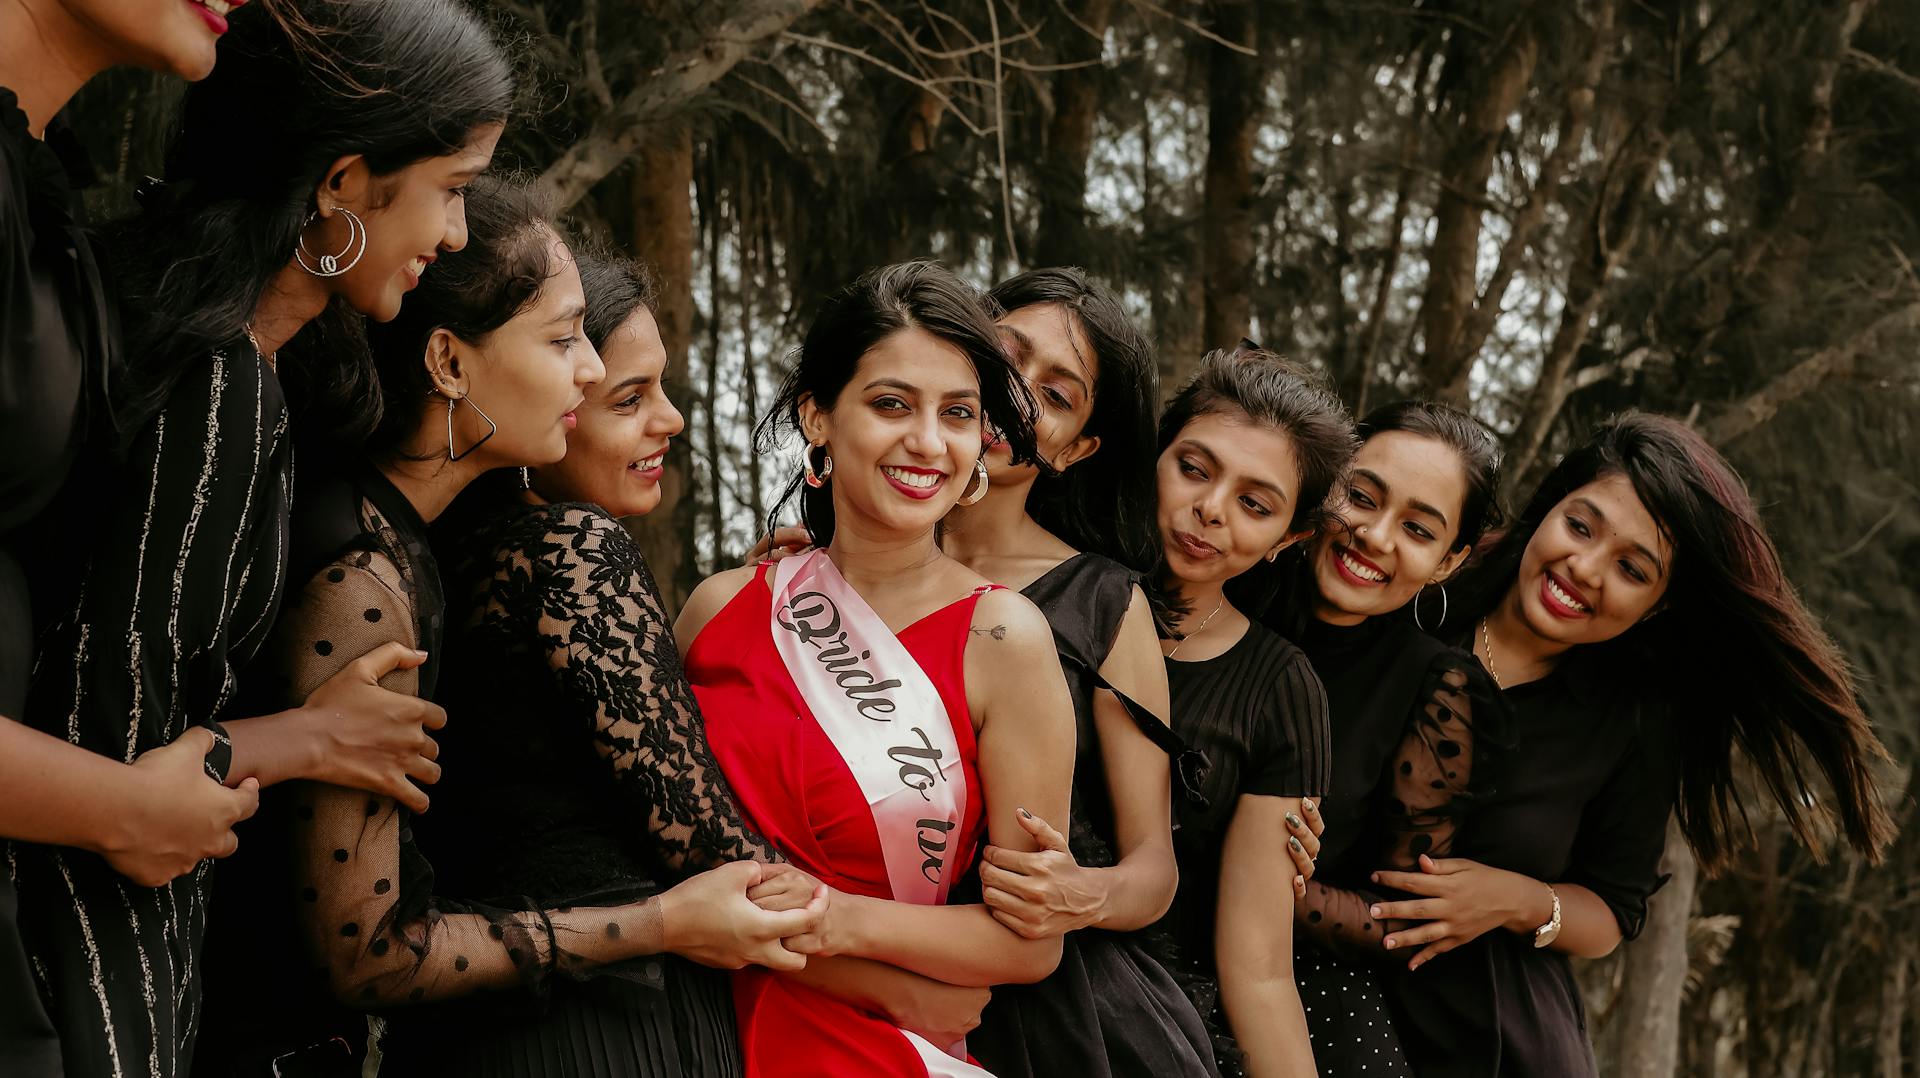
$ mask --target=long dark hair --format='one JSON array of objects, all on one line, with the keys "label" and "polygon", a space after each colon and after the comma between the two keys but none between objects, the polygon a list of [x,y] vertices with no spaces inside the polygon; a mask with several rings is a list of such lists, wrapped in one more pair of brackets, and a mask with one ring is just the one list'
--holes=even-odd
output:
[{"label": "long dark hair", "polygon": [[[761,452],[774,452],[786,430],[799,431],[800,400],[810,396],[820,408],[831,409],[852,378],[861,358],[884,339],[903,329],[919,328],[959,349],[970,360],[979,380],[984,419],[1005,437],[1015,462],[1037,463],[1031,422],[1032,404],[1019,374],[1007,360],[983,295],[934,261],[913,261],[873,269],[827,298],[793,359],[793,369],[757,434]],[[816,544],[824,547],[831,541],[834,525],[830,485],[817,489],[806,487],[797,474],[775,503],[768,527],[796,492],[801,494],[802,517]]]},{"label": "long dark hair", "polygon": [[550,221],[549,202],[524,181],[483,175],[469,184],[466,205],[468,240],[462,250],[442,253],[392,321],[366,327],[383,403],[365,449],[377,459],[400,453],[418,428],[431,399],[432,380],[422,360],[429,340],[436,330],[443,329],[474,345],[538,301],[543,286],[559,269],[552,243],[557,233]]},{"label": "long dark hair", "polygon": [[1152,491],[1145,479],[1153,472],[1155,415],[1159,397],[1158,373],[1151,345],[1136,328],[1115,295],[1074,267],[1057,267],[1031,270],[1006,280],[989,292],[989,298],[1003,313],[1046,304],[1060,307],[1087,338],[1097,362],[1091,412],[1082,435],[1100,438],[1100,451],[1060,473],[1043,468],[1026,510],[1042,526],[1078,550],[1097,552],[1142,572],[1154,564],[1159,546],[1155,529]]},{"label": "long dark hair", "polygon": [[[149,189],[141,212],[112,231],[109,247],[121,296],[130,369],[120,388],[115,417],[127,436],[158,411],[183,369],[241,339],[270,280],[288,265],[322,179],[335,160],[362,154],[374,175],[388,175],[414,162],[459,151],[477,128],[506,120],[514,90],[508,62],[481,22],[453,0],[259,0],[233,13],[214,73],[188,90],[180,128],[168,152],[164,184]],[[359,333],[360,317],[336,298],[314,328],[326,346],[311,348],[286,369],[296,373],[304,391],[347,401],[372,399],[374,376]]]},{"label": "long dark hair", "polygon": [[[1579,487],[1608,475],[1624,475],[1673,545],[1676,557],[1661,611],[1612,640],[1576,649],[1636,686],[1643,699],[1671,714],[1682,763],[1678,812],[1681,828],[1707,870],[1718,871],[1752,838],[1751,822],[1733,773],[1737,747],[1767,787],[1798,839],[1819,855],[1823,830],[1835,817],[1850,844],[1876,861],[1893,829],[1879,798],[1870,764],[1887,756],[1858,702],[1845,659],[1796,596],[1743,482],[1727,462],[1697,433],[1673,419],[1629,411],[1600,425],[1587,443],[1570,453],[1548,474],[1510,528],[1493,536],[1460,582],[1455,602],[1470,625],[1493,609],[1513,586],[1527,545],[1553,508]],[[1809,797],[1808,762],[1817,767],[1835,794],[1832,808]]]},{"label": "long dark hair", "polygon": [[[1336,521],[1335,506],[1358,443],[1351,417],[1337,396],[1317,376],[1271,352],[1253,347],[1232,352],[1214,351],[1204,357],[1197,372],[1174,397],[1160,419],[1156,453],[1164,453],[1190,422],[1207,415],[1228,414],[1281,432],[1291,441],[1299,474],[1299,489],[1287,531],[1320,531]],[[1293,570],[1298,558],[1292,555],[1269,563],[1263,559],[1227,583],[1226,594],[1237,608],[1255,617],[1270,604],[1284,574]]]}]

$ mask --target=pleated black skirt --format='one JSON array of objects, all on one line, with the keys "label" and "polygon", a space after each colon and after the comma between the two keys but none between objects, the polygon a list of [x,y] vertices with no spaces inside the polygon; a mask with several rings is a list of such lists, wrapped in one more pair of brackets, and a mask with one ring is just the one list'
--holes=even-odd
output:
[{"label": "pleated black skirt", "polygon": [[1206,1030],[1191,1003],[1164,968],[1131,935],[1085,930],[1064,936],[1062,957],[1056,972],[1037,984],[996,986],[979,1028],[967,1037],[968,1051],[998,1078],[1214,1078],[1213,1050]]},{"label": "pleated black skirt", "polygon": [[558,983],[544,1006],[510,1011],[493,1002],[453,1003],[390,1013],[381,1043],[381,1078],[435,1078],[446,1075],[481,1078],[737,1078],[743,1071],[730,987],[725,974],[672,956],[660,959],[665,987],[658,989],[614,978]]}]

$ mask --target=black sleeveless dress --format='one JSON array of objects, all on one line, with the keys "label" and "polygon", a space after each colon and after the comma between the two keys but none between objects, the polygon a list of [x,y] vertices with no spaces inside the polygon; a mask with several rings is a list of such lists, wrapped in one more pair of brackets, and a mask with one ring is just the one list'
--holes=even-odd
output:
[{"label": "black sleeveless dress", "polygon": [[[1029,1078],[1070,1074],[1094,1078],[1174,1078],[1215,1075],[1211,1042],[1196,1010],[1153,952],[1145,934],[1085,929],[1066,935],[1057,971],[1037,984],[996,986],[979,1028],[967,1037],[969,1051],[998,1078]],[[1132,598],[1136,575],[1107,557],[1085,552],[1065,560],[1022,591],[1049,618],[1074,702],[1077,734],[1069,842],[1078,863],[1105,868],[1117,864],[1113,810],[1093,714],[1094,693],[1103,686],[1098,671],[1113,645]],[[1166,726],[1142,711],[1137,718],[1141,730],[1178,761],[1185,748]],[[1175,798],[1183,792],[1177,776]]]}]

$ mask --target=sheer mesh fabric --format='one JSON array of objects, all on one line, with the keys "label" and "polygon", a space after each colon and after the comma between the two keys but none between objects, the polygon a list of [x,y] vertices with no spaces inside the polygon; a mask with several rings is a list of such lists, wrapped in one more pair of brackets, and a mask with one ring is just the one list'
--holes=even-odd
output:
[{"label": "sheer mesh fabric", "polygon": [[[1371,841],[1378,853],[1372,862],[1382,869],[1417,871],[1421,854],[1436,858],[1450,857],[1456,835],[1475,803],[1491,793],[1504,726],[1504,707],[1482,673],[1463,656],[1449,652],[1435,661],[1382,783],[1375,793]],[[1368,910],[1372,904],[1395,896],[1365,887],[1345,887],[1316,879],[1309,882],[1301,919],[1307,935],[1341,956],[1377,958],[1385,953],[1380,940],[1408,923],[1377,921]]]},{"label": "sheer mesh fabric", "polygon": [[[520,987],[539,994],[554,971],[577,974],[657,948],[660,929],[656,907],[542,909],[530,901],[508,905],[457,901],[433,894],[433,872],[412,841],[409,813],[390,799],[347,788],[308,782],[293,789],[295,879],[309,951],[326,969],[337,996],[360,1005],[380,1005],[457,997],[482,989]],[[356,551],[328,565],[309,580],[276,627],[270,654],[283,665],[290,700],[300,700],[361,655],[389,640],[416,646],[415,585],[394,558],[383,552]],[[371,505],[363,503],[362,518],[383,548],[402,549]],[[395,692],[417,692],[417,671],[399,670],[381,682]]]}]

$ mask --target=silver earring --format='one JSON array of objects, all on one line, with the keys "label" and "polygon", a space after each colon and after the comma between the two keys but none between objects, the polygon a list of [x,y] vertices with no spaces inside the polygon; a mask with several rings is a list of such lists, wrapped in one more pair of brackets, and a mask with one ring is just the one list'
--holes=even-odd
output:
[{"label": "silver earring", "polygon": [[989,479],[986,466],[983,458],[976,458],[973,474],[976,483],[971,494],[964,494],[957,504],[963,506],[970,506],[979,502],[988,493]]},{"label": "silver earring", "polygon": [[[298,238],[295,255],[296,260],[305,271],[317,277],[329,278],[340,276],[353,268],[367,251],[367,233],[363,221],[350,210],[342,207],[336,211],[346,219],[349,226],[349,236],[345,247],[337,254],[318,255],[315,265],[307,260],[314,257],[304,242],[304,229],[318,216],[317,211],[311,213],[302,227],[302,235]],[[340,259],[347,258],[350,253],[352,257],[343,266]]]},{"label": "silver earring", "polygon": [[530,467],[523,466],[518,469],[520,481],[523,491],[531,491],[531,480]]},{"label": "silver earring", "polygon": [[[1448,598],[1444,584],[1438,586],[1442,599],[1442,612],[1435,626],[1436,630],[1443,626],[1449,614]],[[1415,597],[1413,613],[1417,628],[1426,631],[1426,627],[1422,624],[1420,616],[1420,600],[1427,585],[1423,585]]]},{"label": "silver earring", "polygon": [[[497,426],[491,418],[467,397],[459,398],[447,397],[447,458],[449,462],[456,462],[463,459],[472,453],[497,433]],[[477,415],[489,425],[489,431],[464,451],[456,452],[454,440],[453,417],[456,404],[464,399]]]}]

